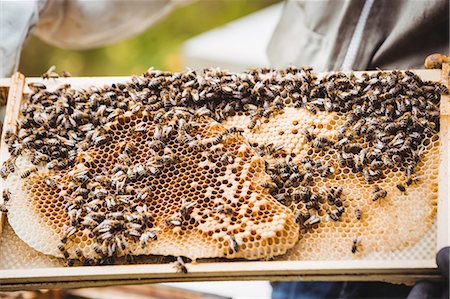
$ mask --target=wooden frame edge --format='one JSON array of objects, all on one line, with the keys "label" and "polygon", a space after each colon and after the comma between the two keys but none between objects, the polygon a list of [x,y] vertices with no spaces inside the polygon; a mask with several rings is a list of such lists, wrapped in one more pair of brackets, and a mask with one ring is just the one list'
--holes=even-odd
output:
[{"label": "wooden frame edge", "polygon": [[[25,76],[17,71],[11,78],[9,91],[8,96],[8,103],[6,107],[5,117],[3,126],[3,130],[0,143],[0,165],[2,165],[4,161],[6,161],[9,156],[7,148],[5,141],[5,137],[6,133],[8,127],[12,126],[16,120],[17,116],[19,112],[20,106],[22,99],[23,91],[25,83]],[[5,217],[3,213],[0,213],[0,238],[3,231],[3,226]],[[3,190],[3,179],[0,179],[0,204],[4,203],[2,192]]]}]

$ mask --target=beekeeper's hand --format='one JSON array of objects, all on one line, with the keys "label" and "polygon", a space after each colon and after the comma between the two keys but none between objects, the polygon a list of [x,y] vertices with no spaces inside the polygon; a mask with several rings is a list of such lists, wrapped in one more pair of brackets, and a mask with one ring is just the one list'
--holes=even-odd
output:
[{"label": "beekeeper's hand", "polygon": [[28,36],[32,32],[45,41],[60,48],[83,49],[97,47],[124,39],[140,33],[164,16],[177,4],[189,3],[189,0],[151,0],[147,1],[139,0],[90,1],[74,0],[31,0],[29,1],[0,1],[1,10],[0,17],[0,77],[10,76],[17,69],[22,46]]},{"label": "beekeeper's hand", "polygon": [[449,298],[449,247],[444,247],[438,252],[436,256],[436,260],[438,267],[439,272],[445,277],[445,281],[441,282],[420,281],[413,287],[409,294],[407,298],[410,299],[436,298]]}]

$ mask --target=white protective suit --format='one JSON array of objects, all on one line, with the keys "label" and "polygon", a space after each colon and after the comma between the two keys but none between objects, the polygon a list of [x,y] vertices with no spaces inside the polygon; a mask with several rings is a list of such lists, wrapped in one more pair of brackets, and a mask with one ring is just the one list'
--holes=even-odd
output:
[{"label": "white protective suit", "polygon": [[82,49],[98,47],[130,37],[144,31],[158,20],[166,15],[175,5],[190,2],[185,0],[111,0],[28,0],[24,1],[12,0],[0,0],[0,77],[10,76],[13,72],[17,70],[21,49],[28,35],[32,32],[47,43],[63,48],[72,49]]}]

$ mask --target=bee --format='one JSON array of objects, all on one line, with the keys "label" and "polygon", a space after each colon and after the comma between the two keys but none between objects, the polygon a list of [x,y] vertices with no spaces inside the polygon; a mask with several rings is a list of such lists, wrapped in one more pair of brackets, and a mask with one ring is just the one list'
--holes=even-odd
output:
[{"label": "bee", "polygon": [[112,210],[117,204],[115,196],[108,196],[104,198],[106,205],[106,206],[108,210]]},{"label": "bee", "polygon": [[75,234],[77,230],[76,227],[71,226],[65,229],[65,234],[61,240],[62,243],[65,244],[69,238]]},{"label": "bee", "polygon": [[224,133],[218,133],[215,138],[213,142],[214,145],[216,145],[222,142],[224,135]]},{"label": "bee", "polygon": [[233,210],[232,209],[229,205],[225,204],[226,203],[222,201],[213,209],[216,211],[220,213],[224,213],[228,215],[232,215],[233,214]]},{"label": "bee", "polygon": [[237,241],[236,240],[235,235],[230,235],[230,249],[234,252],[238,252],[239,250],[239,245]]},{"label": "bee", "polygon": [[413,183],[414,180],[417,180],[417,177],[414,177],[413,174],[415,165],[411,164],[407,166],[406,172],[406,176],[407,180],[406,181],[406,185],[409,186]]},{"label": "bee", "polygon": [[241,128],[236,127],[232,127],[230,128],[225,130],[223,134],[226,135],[232,134],[235,133],[241,134],[245,131]]},{"label": "bee", "polygon": [[76,256],[80,259],[83,257],[83,251],[79,248],[78,247],[75,251]]},{"label": "bee", "polygon": [[77,182],[84,183],[90,180],[89,174],[89,170],[85,169],[87,170],[81,170],[72,172],[71,175],[72,180]]},{"label": "bee", "polygon": [[131,164],[131,160],[128,154],[124,152],[122,152],[122,153],[117,156],[119,157],[117,157],[119,161],[128,165]]},{"label": "bee", "polygon": [[41,153],[40,152],[36,152],[32,154],[32,160],[31,162],[36,165],[42,162],[47,162],[49,160],[49,156]]},{"label": "bee", "polygon": [[102,248],[99,244],[94,244],[94,251],[98,254],[102,256],[106,254],[105,253]]},{"label": "bee", "polygon": [[64,244],[59,244],[57,248],[58,248],[58,249],[63,255],[65,259],[68,259],[70,255],[69,254],[66,249]]},{"label": "bee", "polygon": [[303,223],[311,217],[311,215],[309,211],[304,212],[300,211],[295,216],[296,223],[305,224]]},{"label": "bee", "polygon": [[175,268],[177,273],[182,273],[187,274],[188,272],[188,270],[182,258],[181,257],[177,257],[177,259],[174,263],[174,268]]},{"label": "bee", "polygon": [[141,189],[137,192],[137,199],[140,200],[145,200],[149,195],[149,188],[148,186]]},{"label": "bee", "polygon": [[30,82],[32,83],[28,83],[28,87],[34,92],[35,92],[35,93],[46,89],[46,87],[43,83],[35,82]]},{"label": "bee", "polygon": [[164,148],[165,146],[165,145],[162,141],[158,140],[153,140],[148,143],[148,146],[152,149],[156,151]]},{"label": "bee", "polygon": [[357,220],[361,220],[362,215],[362,211],[360,209],[356,209],[355,212],[355,216]]},{"label": "bee", "polygon": [[341,167],[345,167],[347,163],[346,158],[345,160],[344,156],[340,153],[337,154],[337,159],[339,164]]},{"label": "bee", "polygon": [[283,152],[284,150],[284,146],[280,144],[281,145],[275,145],[271,144],[273,145],[269,147],[267,153],[269,155],[274,155],[280,152]]},{"label": "bee", "polygon": [[330,218],[335,221],[338,221],[340,217],[339,213],[336,212],[331,210],[332,209],[327,209],[327,211],[326,211]]},{"label": "bee", "polygon": [[363,174],[364,178],[367,182],[371,182],[375,179],[381,178],[383,175],[383,173],[379,170],[378,169],[374,170],[370,168],[364,168],[363,170]]},{"label": "bee", "polygon": [[396,186],[401,192],[405,192],[406,190],[406,188],[401,184],[397,184]]},{"label": "bee", "polygon": [[386,197],[387,195],[387,191],[383,189],[376,185],[373,190],[372,193],[372,201],[377,201],[378,199],[382,199]]},{"label": "bee", "polygon": [[221,162],[228,162],[226,163],[230,164],[234,163],[234,159],[232,153],[228,152],[224,154],[223,154],[221,158],[220,159]]},{"label": "bee", "polygon": [[50,187],[53,188],[57,188],[57,184],[55,180],[47,176],[44,179],[45,184]]},{"label": "bee", "polygon": [[174,226],[181,226],[182,222],[181,215],[179,213],[175,213],[172,217],[168,218],[165,220],[167,224]]},{"label": "bee", "polygon": [[318,206],[320,199],[321,201],[321,196],[314,194],[314,196],[313,194],[308,202],[306,202],[306,208],[308,209],[312,209],[319,210],[319,204]]},{"label": "bee", "polygon": [[128,155],[135,151],[137,148],[135,144],[131,142],[122,142],[121,147],[121,151],[122,151]]},{"label": "bee", "polygon": [[362,149],[362,145],[357,143],[353,143],[349,144],[348,143],[345,147],[344,145],[344,151],[348,153],[358,154]]},{"label": "bee", "polygon": [[111,141],[111,136],[107,135],[102,135],[95,137],[93,140],[95,146],[100,146],[110,141]]},{"label": "bee", "polygon": [[308,157],[301,159],[301,163],[302,163],[305,170],[309,172],[310,171],[312,171],[315,165],[314,161],[313,161]]},{"label": "bee", "polygon": [[354,238],[352,244],[351,252],[354,254],[357,252],[359,247],[361,243],[361,238],[357,236],[357,237]]},{"label": "bee", "polygon": [[320,173],[321,177],[327,177],[335,171],[334,167],[330,166],[322,165],[324,166],[322,166],[317,169]]},{"label": "bee", "polygon": [[8,159],[9,160],[5,161],[0,170],[1,177],[4,179],[6,179],[9,175],[9,174],[14,172],[15,170],[15,166],[13,161]]},{"label": "bee", "polygon": [[55,79],[59,78],[59,75],[55,72],[56,66],[54,65],[52,65],[46,72],[41,75],[42,79]]},{"label": "bee", "polygon": [[254,129],[256,127],[258,118],[256,117],[252,117],[250,120],[250,122],[247,127],[247,128],[251,130],[252,129]]},{"label": "bee", "polygon": [[311,201],[311,192],[310,188],[304,186],[300,188],[301,195],[300,198],[303,202],[307,203],[307,202]]},{"label": "bee", "polygon": [[146,122],[143,121],[138,123],[134,126],[133,130],[136,132],[146,132],[147,130],[146,126]]},{"label": "bee", "polygon": [[382,158],[382,160],[384,164],[387,168],[392,168],[394,165],[394,161],[387,155],[383,155]]},{"label": "bee", "polygon": [[182,200],[182,204],[180,208],[180,213],[183,218],[186,219],[189,217],[190,213],[195,205],[198,203],[194,202],[187,202],[185,197],[183,197]]},{"label": "bee", "polygon": [[323,140],[319,138],[316,138],[312,143],[312,147],[314,148],[325,149],[327,147],[327,143],[323,142]]},{"label": "bee", "polygon": [[33,173],[37,172],[38,170],[38,168],[36,167],[32,167],[28,169],[22,173],[21,174],[21,178],[24,179],[28,177]]},{"label": "bee", "polygon": [[80,218],[82,210],[80,209],[73,209],[69,211],[68,212],[68,213],[71,223],[72,226],[76,226],[78,223],[78,219]]},{"label": "bee", "polygon": [[157,231],[161,229],[157,228],[153,228],[148,231],[144,232],[140,237],[140,244],[141,248],[145,248],[146,247],[149,240],[151,239],[155,241],[158,239],[156,232]]},{"label": "bee", "polygon": [[311,215],[310,217],[303,222],[303,224],[307,229],[311,229],[313,225],[320,223],[321,219],[317,216],[315,215]]},{"label": "bee", "polygon": [[8,210],[5,204],[0,204],[0,213],[6,213],[4,214],[8,213]]},{"label": "bee", "polygon": [[310,173],[306,173],[304,176],[303,182],[304,181],[305,183],[309,183],[308,184],[312,182],[313,180],[314,179],[312,174]]},{"label": "bee", "polygon": [[304,107],[310,112],[313,114],[317,114],[317,108],[314,104],[308,103],[306,103],[302,106]]},{"label": "bee", "polygon": [[68,77],[72,77],[72,74],[70,72],[66,71],[62,71],[61,76],[62,77],[67,78]]},{"label": "bee", "polygon": [[204,106],[200,108],[195,111],[195,116],[198,117],[205,117],[205,116],[209,117],[213,116],[212,115],[211,109],[210,111],[206,106]]},{"label": "bee", "polygon": [[2,192],[2,197],[5,203],[6,202],[10,200],[10,192],[6,189],[5,188]]}]

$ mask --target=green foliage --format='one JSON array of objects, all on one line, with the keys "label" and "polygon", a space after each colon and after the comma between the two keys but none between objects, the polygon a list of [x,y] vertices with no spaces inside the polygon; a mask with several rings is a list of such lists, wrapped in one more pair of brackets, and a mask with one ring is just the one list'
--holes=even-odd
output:
[{"label": "green foliage", "polygon": [[71,72],[73,76],[101,76],[138,74],[143,72],[151,66],[161,70],[178,71],[184,67],[180,56],[180,48],[183,42],[192,37],[272,4],[279,1],[274,0],[204,0],[194,2],[186,6],[179,7],[166,17],[143,33],[130,39],[97,49],[76,51],[57,48],[49,45],[32,36],[27,42],[23,50],[19,70],[27,76],[38,76],[47,70],[50,65],[57,65],[57,73],[65,70]]}]

